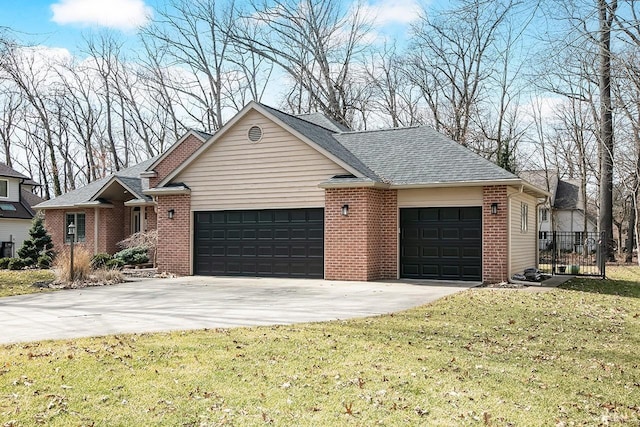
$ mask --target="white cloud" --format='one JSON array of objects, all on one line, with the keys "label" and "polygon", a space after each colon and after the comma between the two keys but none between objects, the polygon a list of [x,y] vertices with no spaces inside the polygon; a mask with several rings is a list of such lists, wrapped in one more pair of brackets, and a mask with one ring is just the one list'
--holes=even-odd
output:
[{"label": "white cloud", "polygon": [[364,5],[364,9],[368,16],[372,18],[374,25],[384,26],[396,24],[407,25],[412,23],[419,19],[423,10],[417,0],[380,0],[380,1]]},{"label": "white cloud", "polygon": [[50,6],[53,13],[52,21],[60,25],[73,24],[87,25],[90,26],[94,25],[108,27],[123,30],[133,30],[146,24],[152,16],[152,8],[146,5],[143,0],[60,0]]}]

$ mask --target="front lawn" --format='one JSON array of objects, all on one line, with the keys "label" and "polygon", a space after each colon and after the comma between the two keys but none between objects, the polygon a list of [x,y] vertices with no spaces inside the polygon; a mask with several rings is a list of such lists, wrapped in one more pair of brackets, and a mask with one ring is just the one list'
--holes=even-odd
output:
[{"label": "front lawn", "polygon": [[[12,296],[31,293],[42,292],[43,288],[36,288],[32,286],[35,282],[44,281],[50,281],[54,280],[55,276],[53,272],[49,270],[18,270],[14,271],[8,270],[0,270],[0,297]],[[49,290],[45,288],[44,290]]]},{"label": "front lawn", "polygon": [[578,279],[560,289],[539,293],[523,290],[473,289],[399,314],[356,320],[298,325],[156,334],[121,335],[110,337],[0,346],[0,420],[9,426],[126,425],[207,426],[228,425],[299,425],[306,426],[351,425],[357,426],[454,425],[508,426],[633,425],[640,423],[640,286],[636,281]]}]

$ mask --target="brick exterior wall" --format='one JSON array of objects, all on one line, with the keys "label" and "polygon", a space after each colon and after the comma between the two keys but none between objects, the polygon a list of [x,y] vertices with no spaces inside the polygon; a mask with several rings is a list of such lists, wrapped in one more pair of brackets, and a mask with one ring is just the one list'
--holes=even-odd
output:
[{"label": "brick exterior wall", "polygon": [[[482,238],[483,270],[483,283],[497,283],[507,280],[508,276],[507,268],[508,252],[508,229],[509,223],[507,213],[508,213],[507,186],[485,186],[483,189],[483,234]],[[491,214],[491,203],[498,203],[498,212],[495,216]]]},{"label": "brick exterior wall", "polygon": [[96,252],[104,252],[112,254],[120,250],[116,244],[129,235],[130,227],[130,208],[124,206],[123,201],[112,201],[114,208],[98,208],[98,242],[95,246],[95,208],[80,209],[45,209],[45,227],[52,238],[55,252],[62,252],[68,245],[64,243],[66,223],[65,218],[66,213],[85,213],[85,241],[76,243],[79,247],[83,247],[92,253]]},{"label": "brick exterior wall", "polygon": [[[157,222],[158,232],[157,267],[159,272],[169,272],[181,275],[187,275],[191,274],[190,252],[191,244],[191,226],[190,195],[175,195],[159,196],[157,199]],[[174,218],[169,220],[167,210],[174,209]]]},{"label": "brick exterior wall", "polygon": [[184,140],[154,168],[157,176],[149,179],[149,187],[151,188],[156,187],[159,182],[172,172],[200,147],[203,143],[200,139],[193,135],[190,135]]},{"label": "brick exterior wall", "polygon": [[[130,216],[125,217],[125,209],[123,201],[110,201],[115,207],[109,208],[101,209],[99,214],[98,233],[98,252],[104,252],[112,254],[120,250],[116,244],[130,234],[125,234],[125,228],[131,228],[125,224],[130,224]],[[93,225],[90,233],[93,234]]]},{"label": "brick exterior wall", "polygon": [[61,209],[54,210],[45,210],[44,224],[47,231],[51,237],[54,247],[54,252],[62,252],[65,246],[64,243],[65,215],[65,210]]},{"label": "brick exterior wall", "polygon": [[145,231],[149,231],[157,229],[157,215],[154,206],[148,206],[144,209],[145,219]]},{"label": "brick exterior wall", "polygon": [[[326,189],[325,194],[325,279],[334,280],[362,280],[397,279],[397,250],[398,244],[397,221],[397,191],[368,188],[345,188],[343,189]],[[349,215],[344,217],[341,213],[341,209],[344,204],[349,204]]]}]

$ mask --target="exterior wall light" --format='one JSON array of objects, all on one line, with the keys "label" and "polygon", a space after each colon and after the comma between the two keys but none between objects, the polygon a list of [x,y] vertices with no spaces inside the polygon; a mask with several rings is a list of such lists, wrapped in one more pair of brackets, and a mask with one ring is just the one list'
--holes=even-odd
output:
[{"label": "exterior wall light", "polygon": [[492,215],[496,215],[498,212],[498,203],[492,203],[491,206],[491,213]]},{"label": "exterior wall light", "polygon": [[348,216],[349,209],[349,205],[348,204],[344,204],[341,209],[341,212],[342,216]]},{"label": "exterior wall light", "polygon": [[175,210],[173,209],[169,209],[167,212],[168,219],[173,219],[175,214]]}]

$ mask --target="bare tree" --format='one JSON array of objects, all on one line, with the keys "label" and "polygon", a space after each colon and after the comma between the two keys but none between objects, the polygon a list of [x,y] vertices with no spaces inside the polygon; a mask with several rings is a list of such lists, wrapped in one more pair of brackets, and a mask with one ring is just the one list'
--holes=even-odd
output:
[{"label": "bare tree", "polygon": [[[342,124],[350,125],[349,116],[353,117],[354,99],[350,98],[356,93],[349,90],[352,74],[362,63],[367,44],[365,39],[369,26],[361,6],[357,4],[346,11],[342,3],[336,0],[278,0],[274,2],[252,3],[253,10],[243,18],[247,21],[243,27],[234,27],[233,38],[235,44],[256,54],[275,64],[285,72],[293,89],[287,94],[287,105],[295,113],[306,113],[320,111]],[[248,33],[241,30],[250,26],[257,28],[257,32]]]},{"label": "bare tree", "polygon": [[17,123],[20,119],[20,112],[22,109],[22,99],[15,91],[7,85],[0,85],[0,91],[3,93],[0,96],[0,140],[4,153],[4,162],[8,167],[13,167],[12,154],[11,145],[12,147],[12,140],[15,136],[15,132],[17,128]]},{"label": "bare tree", "polygon": [[155,39],[155,42],[149,41],[147,47],[152,46],[156,41],[159,48],[164,49],[173,62],[168,65],[185,67],[192,72],[191,76],[184,76],[183,81],[164,80],[165,84],[171,82],[172,89],[189,98],[202,113],[194,119],[205,125],[205,130],[212,132],[218,129],[224,124],[223,109],[226,104],[225,81],[228,72],[233,71],[229,68],[230,42],[230,32],[237,18],[233,4],[223,7],[214,0],[174,0],[166,9],[158,11],[158,16],[153,25],[143,30],[143,37]]},{"label": "bare tree", "polygon": [[[54,142],[53,120],[49,110],[50,102],[48,89],[50,73],[49,68],[38,62],[38,57],[34,50],[24,49],[13,43],[5,43],[1,48],[3,60],[0,64],[3,70],[20,91],[21,95],[30,106],[35,118],[38,122],[38,126],[42,131],[39,136],[42,140],[48,153],[53,183],[53,189],[55,197],[63,193],[60,185],[58,164]],[[46,197],[50,196],[48,187],[46,187]]]},{"label": "bare tree", "polygon": [[493,44],[498,32],[512,8],[512,2],[490,2],[483,0],[458,0],[455,7],[433,16],[424,12],[419,23],[413,27],[411,66],[410,75],[415,85],[420,88],[423,97],[430,110],[434,127],[466,147],[472,139],[470,130],[473,119],[478,113],[480,101],[486,96],[485,85],[494,70],[492,64],[496,58]]},{"label": "bare tree", "polygon": [[[597,0],[599,22],[598,41],[599,73],[600,107],[600,211],[599,219],[600,231],[604,233],[608,242],[613,242],[613,183],[614,149],[613,110],[611,92],[611,27],[617,10],[617,0]],[[613,245],[609,244],[606,249],[606,258],[611,261],[615,260]]]}]

